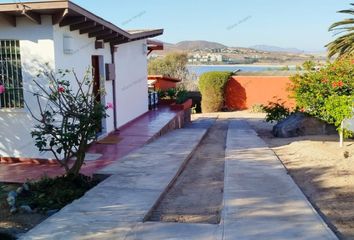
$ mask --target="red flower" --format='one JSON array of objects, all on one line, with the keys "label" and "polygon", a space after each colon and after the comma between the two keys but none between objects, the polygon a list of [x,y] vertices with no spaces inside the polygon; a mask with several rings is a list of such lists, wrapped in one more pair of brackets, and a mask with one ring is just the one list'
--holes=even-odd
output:
[{"label": "red flower", "polygon": [[328,79],[324,79],[323,78],[322,83],[328,83]]},{"label": "red flower", "polygon": [[339,87],[343,87],[344,85],[345,84],[341,81],[337,81],[339,82],[333,82],[332,85],[333,88]]},{"label": "red flower", "polygon": [[4,93],[6,89],[5,88],[3,85],[0,85],[0,94]]},{"label": "red flower", "polygon": [[61,86],[59,87],[58,88],[58,92],[61,93],[65,91],[65,88]]}]

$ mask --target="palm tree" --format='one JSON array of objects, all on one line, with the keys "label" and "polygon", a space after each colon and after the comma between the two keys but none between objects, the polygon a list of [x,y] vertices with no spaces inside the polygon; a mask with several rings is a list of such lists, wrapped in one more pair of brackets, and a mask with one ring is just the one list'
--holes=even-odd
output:
[{"label": "palm tree", "polygon": [[[330,26],[329,31],[334,31],[337,33],[334,35],[345,33],[345,34],[338,37],[337,39],[330,43],[325,46],[328,48],[328,56],[329,58],[334,56],[334,55],[338,54],[338,57],[354,53],[354,19],[353,17],[335,23]],[[339,13],[342,13],[354,15],[354,8],[351,8],[351,9],[339,11]],[[352,6],[354,6],[354,3],[351,3]]]}]

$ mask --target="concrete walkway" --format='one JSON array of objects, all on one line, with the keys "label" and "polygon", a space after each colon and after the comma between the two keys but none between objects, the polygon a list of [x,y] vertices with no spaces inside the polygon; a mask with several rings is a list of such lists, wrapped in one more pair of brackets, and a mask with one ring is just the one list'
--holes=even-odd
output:
[{"label": "concrete walkway", "polygon": [[251,129],[245,121],[239,120],[235,120],[230,123],[229,127],[226,152],[225,172],[223,240],[227,240],[236,239],[241,240],[266,239],[277,240],[290,239],[313,240],[337,239],[318,214],[312,207],[302,192],[287,173],[284,167],[272,150],[268,148],[263,140],[258,137],[255,131]]},{"label": "concrete walkway", "polygon": [[155,141],[126,156],[120,161],[110,165],[97,173],[102,174],[106,174],[113,175],[88,192],[80,199],[65,207],[58,213],[49,218],[19,239],[41,239],[45,240],[52,239],[63,239],[67,240],[74,239],[126,239],[126,235],[135,229],[143,221],[160,197],[173,181],[198,145],[212,123],[210,120],[206,122],[204,121],[199,124],[192,124],[191,128],[176,130],[163,136]]},{"label": "concrete walkway", "polygon": [[207,119],[189,128],[175,131],[129,155],[122,161],[102,170],[101,174],[113,174],[109,178],[90,191],[82,198],[69,205],[26,234],[20,239],[95,239],[158,240],[210,240],[267,239],[271,240],[290,239],[312,240],[327,239],[337,239],[314,210],[300,190],[289,176],[281,163],[275,155],[246,123],[240,120],[230,120],[227,141],[225,171],[224,205],[221,223],[216,225],[208,224],[191,224],[144,222],[149,212],[170,185],[206,132],[210,125],[210,120]]}]

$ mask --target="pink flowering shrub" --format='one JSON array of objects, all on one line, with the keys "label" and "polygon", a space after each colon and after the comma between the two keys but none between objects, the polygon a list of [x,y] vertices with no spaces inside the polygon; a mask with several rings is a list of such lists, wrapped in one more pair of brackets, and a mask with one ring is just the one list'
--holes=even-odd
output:
[{"label": "pink flowering shrub", "polygon": [[[107,107],[96,101],[97,97],[93,92],[93,81],[89,79],[90,73],[83,80],[79,80],[74,72],[66,71],[61,71],[57,73],[44,72],[39,75],[49,80],[49,90],[45,88],[35,80],[34,82],[40,90],[34,94],[38,100],[39,115],[34,115],[30,108],[33,117],[38,123],[32,132],[32,136],[34,139],[38,148],[41,152],[51,152],[61,166],[65,168],[67,174],[77,176],[84,162],[86,152],[91,141],[97,138],[97,134],[101,128],[101,122],[103,118],[107,117],[106,112]],[[71,75],[74,81],[66,80],[66,75]],[[45,98],[45,103],[40,100]]]}]

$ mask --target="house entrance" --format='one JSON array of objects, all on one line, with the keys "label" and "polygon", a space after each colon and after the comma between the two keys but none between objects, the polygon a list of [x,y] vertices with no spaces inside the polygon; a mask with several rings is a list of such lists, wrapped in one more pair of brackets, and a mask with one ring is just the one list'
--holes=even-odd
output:
[{"label": "house entrance", "polygon": [[[102,94],[101,90],[104,89],[104,61],[103,56],[94,55],[93,57],[92,55],[92,69],[93,89],[93,93],[96,97],[96,101],[101,103],[101,104],[105,105],[105,101],[104,94]],[[102,135],[106,132],[105,123],[104,119],[102,119],[101,127],[100,127],[98,135]]]}]

